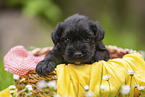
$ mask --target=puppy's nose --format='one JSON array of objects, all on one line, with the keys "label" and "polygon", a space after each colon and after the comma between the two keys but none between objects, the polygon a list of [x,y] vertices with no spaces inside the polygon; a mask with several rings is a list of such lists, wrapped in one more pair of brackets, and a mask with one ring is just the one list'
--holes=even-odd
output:
[{"label": "puppy's nose", "polygon": [[80,52],[76,52],[75,51],[74,56],[78,59],[82,57],[82,53]]}]

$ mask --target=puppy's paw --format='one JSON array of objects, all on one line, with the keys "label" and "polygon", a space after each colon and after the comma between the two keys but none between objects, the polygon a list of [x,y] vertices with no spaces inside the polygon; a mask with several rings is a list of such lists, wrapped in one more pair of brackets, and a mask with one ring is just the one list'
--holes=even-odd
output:
[{"label": "puppy's paw", "polygon": [[40,75],[45,75],[51,72],[55,69],[56,66],[54,62],[47,61],[43,60],[44,61],[40,61],[37,65],[36,68],[36,72]]}]

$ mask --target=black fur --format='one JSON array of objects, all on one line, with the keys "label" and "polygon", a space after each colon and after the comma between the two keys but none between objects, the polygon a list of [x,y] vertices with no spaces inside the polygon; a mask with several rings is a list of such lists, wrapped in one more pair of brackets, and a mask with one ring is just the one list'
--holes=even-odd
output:
[{"label": "black fur", "polygon": [[53,71],[58,64],[64,64],[62,63],[69,64],[67,63],[80,64],[91,64],[97,61],[102,60],[106,60],[106,61],[110,58],[109,54],[102,41],[103,37],[104,39],[105,32],[97,23],[90,20],[86,17],[81,15],[76,14],[68,18],[63,22],[62,23],[58,23],[55,29],[52,33],[52,39],[55,45],[53,49],[54,50],[49,51],[49,53],[45,56],[44,60],[40,61],[37,65],[36,70],[37,73],[41,75],[44,75],[48,73]]}]

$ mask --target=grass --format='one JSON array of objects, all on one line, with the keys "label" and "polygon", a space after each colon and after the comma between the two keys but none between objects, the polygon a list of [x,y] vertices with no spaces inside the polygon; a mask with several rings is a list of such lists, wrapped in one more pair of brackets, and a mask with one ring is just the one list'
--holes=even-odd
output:
[{"label": "grass", "polygon": [[8,85],[13,85],[14,84],[13,75],[11,73],[4,70],[3,58],[4,57],[0,56],[0,91],[8,87],[10,86]]}]

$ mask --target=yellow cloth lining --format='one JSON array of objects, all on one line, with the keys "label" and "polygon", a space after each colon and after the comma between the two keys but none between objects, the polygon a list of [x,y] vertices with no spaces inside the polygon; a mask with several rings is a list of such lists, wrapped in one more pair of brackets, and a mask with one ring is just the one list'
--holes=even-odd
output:
[{"label": "yellow cloth lining", "polygon": [[10,93],[10,89],[8,88],[7,88],[2,91],[0,91],[0,97],[11,97]]},{"label": "yellow cloth lining", "polygon": [[[85,92],[84,87],[85,85],[89,85],[89,91],[93,91],[95,95],[94,97],[99,97],[99,89],[101,77],[102,65],[103,67],[103,75],[109,74],[111,76],[109,80],[110,85],[111,89],[111,97],[114,97],[117,93],[118,90],[123,83],[124,85],[125,80],[125,78],[128,85],[130,84],[130,76],[131,75],[127,74],[128,70],[134,70],[135,72],[134,76],[133,77],[132,84],[136,83],[135,82],[142,86],[145,86],[145,75],[144,77],[145,71],[145,63],[142,55],[141,55],[137,53],[133,53],[135,54],[130,54],[126,55],[122,58],[112,59],[107,62],[103,61],[104,60],[95,63],[91,65],[76,65],[72,64],[66,65],[62,64],[57,66],[57,79],[58,77],[57,86],[57,93],[62,96],[79,97],[84,97]],[[104,80],[102,80],[102,85],[106,85],[106,86],[108,89],[108,90],[102,91],[102,93],[103,97],[108,96],[109,92],[109,88],[108,82]],[[132,94],[133,92],[133,84],[132,86]]]}]

